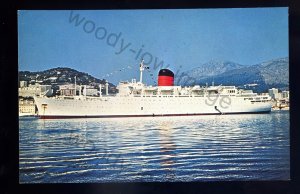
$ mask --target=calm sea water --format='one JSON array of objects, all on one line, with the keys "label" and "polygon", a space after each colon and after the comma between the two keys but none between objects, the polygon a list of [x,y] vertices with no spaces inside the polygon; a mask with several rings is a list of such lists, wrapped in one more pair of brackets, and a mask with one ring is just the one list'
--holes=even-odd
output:
[{"label": "calm sea water", "polygon": [[180,117],[131,118],[105,119],[73,119],[57,120],[19,119],[19,183],[71,183],[78,182],[83,183],[88,182],[92,183],[111,182],[161,182],[204,181],[257,180],[290,180],[289,111],[276,111],[269,114],[227,115]]}]

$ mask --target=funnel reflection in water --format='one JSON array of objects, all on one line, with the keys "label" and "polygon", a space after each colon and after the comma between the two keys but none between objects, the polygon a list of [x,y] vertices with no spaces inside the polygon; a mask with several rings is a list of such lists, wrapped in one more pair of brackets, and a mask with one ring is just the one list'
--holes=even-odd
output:
[{"label": "funnel reflection in water", "polygon": [[176,150],[176,145],[173,143],[172,138],[173,127],[171,123],[169,122],[165,122],[160,126],[158,126],[159,130],[159,135],[160,143],[161,149],[160,147],[161,157],[161,162],[162,168],[165,172],[166,173],[165,175],[167,180],[174,180],[176,175],[175,176],[174,167],[174,163],[173,159],[176,157],[175,148]]}]

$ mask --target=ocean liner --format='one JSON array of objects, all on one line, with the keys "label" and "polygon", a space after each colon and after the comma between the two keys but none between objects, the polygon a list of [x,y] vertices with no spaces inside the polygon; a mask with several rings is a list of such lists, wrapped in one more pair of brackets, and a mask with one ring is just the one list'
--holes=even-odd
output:
[{"label": "ocean liner", "polygon": [[108,84],[106,84],[106,94],[102,94],[101,85],[99,87],[99,96],[87,96],[79,90],[79,95],[71,96],[61,96],[51,97],[35,96],[34,98],[37,108],[39,118],[45,119],[58,118],[87,118],[110,117],[144,117],[167,116],[184,116],[201,115],[234,114],[257,113],[269,113],[271,110],[271,99],[269,95],[260,95],[249,90],[243,90],[233,86],[206,86],[197,85],[188,87],[174,86],[174,73],[168,69],[160,69],[158,76],[158,82],[157,86],[147,86],[142,82],[143,72],[147,67],[142,61],[140,64],[140,80],[132,79],[130,82],[126,81],[122,81],[117,85],[118,94],[108,94]]}]

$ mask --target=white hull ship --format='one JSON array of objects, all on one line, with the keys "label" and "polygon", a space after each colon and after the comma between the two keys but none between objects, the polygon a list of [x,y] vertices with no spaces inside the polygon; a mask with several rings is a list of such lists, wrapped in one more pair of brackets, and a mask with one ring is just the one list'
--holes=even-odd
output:
[{"label": "white hull ship", "polygon": [[158,78],[158,86],[147,86],[142,83],[142,73],[146,67],[142,62],[140,65],[140,81],[138,82],[134,79],[130,82],[120,82],[117,88],[119,92],[115,95],[108,95],[108,84],[106,84],[106,95],[102,95],[100,84],[99,96],[95,97],[80,94],[73,96],[59,96],[50,98],[44,97],[34,97],[38,112],[38,116],[43,119],[60,118],[87,118],[110,117],[142,117],[165,116],[180,116],[203,115],[228,114],[263,113],[270,113],[272,105],[270,96],[266,95],[259,95],[250,91],[246,91],[238,89],[234,86],[210,86],[201,87],[198,85],[191,87],[174,86],[174,75],[170,70],[166,69],[160,70]]}]

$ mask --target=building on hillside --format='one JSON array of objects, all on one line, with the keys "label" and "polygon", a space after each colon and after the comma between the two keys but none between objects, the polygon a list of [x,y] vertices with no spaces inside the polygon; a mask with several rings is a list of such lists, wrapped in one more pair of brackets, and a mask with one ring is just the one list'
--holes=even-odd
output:
[{"label": "building on hillside", "polygon": [[276,99],[275,100],[280,98],[280,93],[279,95],[278,89],[274,88],[270,89],[269,88],[268,92],[272,99]]},{"label": "building on hillside", "polygon": [[[59,85],[59,87],[60,95],[67,96],[74,96],[75,94],[75,84],[69,84],[65,85]],[[76,93],[79,90],[79,86],[77,84],[76,89]]]},{"label": "building on hillside", "polygon": [[36,109],[35,104],[33,100],[29,100],[19,99],[19,115],[25,114],[30,115],[34,115],[36,113]]},{"label": "building on hillside", "polygon": [[42,85],[35,83],[37,84],[31,85],[30,85],[27,87],[20,87],[19,90],[19,96],[22,97],[30,97],[43,95],[47,96],[51,96],[53,93],[53,89],[52,91],[51,85]]},{"label": "building on hillside", "polygon": [[[81,85],[76,85],[76,95],[96,96],[98,95],[98,91],[94,86],[90,86],[86,85],[87,86]],[[75,94],[75,84],[70,84],[66,85],[60,85],[59,87],[60,95],[69,96],[74,96]]]},{"label": "building on hillside", "polygon": [[27,81],[22,81],[18,82],[20,83],[20,88],[28,87],[27,86]]},{"label": "building on hillside", "polygon": [[282,91],[282,98],[289,100],[289,91]]}]

